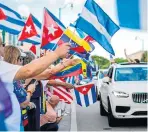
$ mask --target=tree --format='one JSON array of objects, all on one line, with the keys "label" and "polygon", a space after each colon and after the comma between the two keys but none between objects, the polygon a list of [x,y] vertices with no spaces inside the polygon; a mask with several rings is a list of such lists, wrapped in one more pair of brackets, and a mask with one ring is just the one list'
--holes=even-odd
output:
[{"label": "tree", "polygon": [[127,59],[121,58],[116,58],[115,61],[117,64],[121,63],[128,62]]},{"label": "tree", "polygon": [[141,61],[144,62],[148,62],[148,51],[145,51],[142,56]]},{"label": "tree", "polygon": [[105,69],[109,67],[110,63],[110,61],[108,59],[101,56],[94,55],[93,57],[92,55],[92,59],[97,62],[98,65],[100,69]]}]

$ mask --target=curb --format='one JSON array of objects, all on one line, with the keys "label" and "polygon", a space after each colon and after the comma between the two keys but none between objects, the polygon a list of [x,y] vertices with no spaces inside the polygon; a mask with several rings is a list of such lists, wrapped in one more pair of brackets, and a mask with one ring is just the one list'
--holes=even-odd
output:
[{"label": "curb", "polygon": [[69,131],[73,132],[71,131],[77,131],[77,125],[76,112],[76,104],[75,99],[76,101],[74,94],[74,90],[72,90],[72,92],[74,100],[72,104],[71,105],[71,130]]}]

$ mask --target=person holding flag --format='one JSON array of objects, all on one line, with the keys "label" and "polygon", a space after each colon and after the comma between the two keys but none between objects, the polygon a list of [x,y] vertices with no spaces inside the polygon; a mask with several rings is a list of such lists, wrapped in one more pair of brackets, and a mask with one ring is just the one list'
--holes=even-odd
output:
[{"label": "person holding flag", "polygon": [[[19,103],[14,93],[13,92],[14,88],[13,85],[13,81],[18,80],[20,80],[34,77],[38,75],[48,68],[50,65],[51,64],[59,58],[64,57],[66,56],[70,49],[69,44],[65,44],[56,49],[54,52],[47,52],[45,57],[40,58],[33,62],[24,66],[19,66],[7,63],[7,62],[0,60],[0,77],[5,86],[8,91],[9,92],[12,103],[12,107],[13,111],[11,115],[7,118],[6,117],[5,123],[8,130],[14,131],[18,131],[20,130],[21,118],[21,113]],[[3,47],[1,41],[2,43],[1,37],[0,39],[0,52]],[[18,59],[20,58],[18,55]],[[12,54],[13,56],[13,51]]]}]

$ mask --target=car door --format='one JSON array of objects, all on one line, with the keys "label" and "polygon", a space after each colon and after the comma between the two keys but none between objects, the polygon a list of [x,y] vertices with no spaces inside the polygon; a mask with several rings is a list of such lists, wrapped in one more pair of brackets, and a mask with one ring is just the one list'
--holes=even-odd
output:
[{"label": "car door", "polygon": [[[104,106],[104,107],[107,111],[108,104],[108,100],[107,100],[109,88],[110,88],[111,82],[107,83],[102,83],[102,102]],[[111,67],[108,72],[107,76],[111,79],[112,79],[113,69],[113,67]]]}]

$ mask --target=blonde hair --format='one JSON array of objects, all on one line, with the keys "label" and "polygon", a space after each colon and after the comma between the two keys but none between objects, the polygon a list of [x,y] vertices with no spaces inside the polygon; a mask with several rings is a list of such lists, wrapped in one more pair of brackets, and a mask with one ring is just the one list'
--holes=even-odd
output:
[{"label": "blonde hair", "polygon": [[9,45],[5,47],[4,50],[4,61],[5,61],[12,64],[16,64],[18,60],[18,58],[19,58],[21,54],[19,49],[17,47],[10,45]]}]

